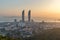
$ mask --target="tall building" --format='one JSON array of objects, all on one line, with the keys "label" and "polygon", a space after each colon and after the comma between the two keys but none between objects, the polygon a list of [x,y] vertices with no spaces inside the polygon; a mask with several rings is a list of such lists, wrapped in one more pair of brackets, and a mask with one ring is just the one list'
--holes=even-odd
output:
[{"label": "tall building", "polygon": [[22,12],[22,22],[24,22],[24,9]]},{"label": "tall building", "polygon": [[29,10],[28,13],[28,22],[30,22],[31,16],[31,10]]},{"label": "tall building", "polygon": [[14,19],[15,28],[16,27],[18,27],[17,19]]},{"label": "tall building", "polygon": [[17,19],[14,19],[14,22],[17,22]]}]

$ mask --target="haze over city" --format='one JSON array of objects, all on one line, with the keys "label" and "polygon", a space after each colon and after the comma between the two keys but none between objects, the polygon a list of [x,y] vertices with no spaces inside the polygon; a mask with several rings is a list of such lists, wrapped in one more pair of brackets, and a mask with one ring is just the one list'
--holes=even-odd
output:
[{"label": "haze over city", "polygon": [[12,16],[21,16],[21,12],[24,8],[25,12],[25,16],[27,16],[27,12],[30,8],[32,12],[31,11],[32,15],[31,13],[32,17],[39,17],[45,19],[43,18],[50,19],[55,19],[53,20],[58,19],[60,19],[60,0],[0,0],[0,16],[9,16],[7,17]]},{"label": "haze over city", "polygon": [[60,0],[0,0],[0,40],[60,40]]}]

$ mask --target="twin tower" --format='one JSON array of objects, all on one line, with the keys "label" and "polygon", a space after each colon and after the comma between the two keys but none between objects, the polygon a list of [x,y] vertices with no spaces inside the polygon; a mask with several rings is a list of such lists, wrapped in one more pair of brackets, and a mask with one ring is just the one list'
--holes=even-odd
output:
[{"label": "twin tower", "polygon": [[[28,22],[30,22],[31,16],[31,10],[29,10],[28,13]],[[25,11],[23,9],[22,14],[22,22],[26,21],[24,19],[25,15],[24,17],[25,13],[24,14]]]}]

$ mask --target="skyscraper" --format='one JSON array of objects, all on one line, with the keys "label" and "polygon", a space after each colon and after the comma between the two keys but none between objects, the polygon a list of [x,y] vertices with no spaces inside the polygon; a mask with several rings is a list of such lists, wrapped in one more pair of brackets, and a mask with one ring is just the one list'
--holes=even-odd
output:
[{"label": "skyscraper", "polygon": [[24,22],[24,9],[22,12],[22,22]]},{"label": "skyscraper", "polygon": [[29,10],[28,13],[28,22],[30,22],[31,16],[31,10]]}]

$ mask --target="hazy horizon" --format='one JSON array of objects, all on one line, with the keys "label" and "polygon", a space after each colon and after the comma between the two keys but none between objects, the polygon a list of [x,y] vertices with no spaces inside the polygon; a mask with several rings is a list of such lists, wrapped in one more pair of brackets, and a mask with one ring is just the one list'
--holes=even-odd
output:
[{"label": "hazy horizon", "polygon": [[31,16],[33,17],[37,17],[45,19],[45,18],[48,19],[54,19],[52,20],[58,19],[56,20],[60,19],[60,0],[0,0],[0,17],[8,16],[6,17],[13,16],[21,16],[21,13],[24,8],[25,12],[25,16],[27,16],[28,12],[28,10],[31,10]]}]

